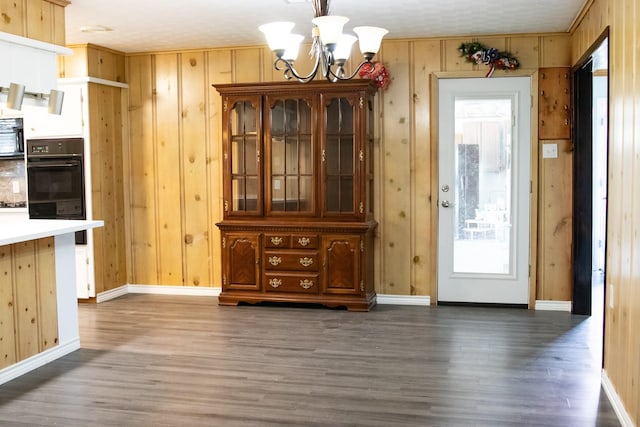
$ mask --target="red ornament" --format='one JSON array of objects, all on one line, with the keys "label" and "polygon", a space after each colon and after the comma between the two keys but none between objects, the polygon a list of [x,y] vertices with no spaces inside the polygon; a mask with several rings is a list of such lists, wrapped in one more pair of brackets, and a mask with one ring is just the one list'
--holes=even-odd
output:
[{"label": "red ornament", "polygon": [[390,83],[390,77],[384,65],[381,62],[377,61],[373,63],[365,63],[360,70],[358,74],[360,78],[366,78],[374,80],[378,88],[386,89]]}]

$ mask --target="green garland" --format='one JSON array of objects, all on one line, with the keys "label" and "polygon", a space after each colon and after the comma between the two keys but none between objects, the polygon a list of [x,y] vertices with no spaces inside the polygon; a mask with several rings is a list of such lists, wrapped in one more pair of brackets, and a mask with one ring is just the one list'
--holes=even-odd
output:
[{"label": "green garland", "polygon": [[486,77],[491,77],[495,69],[512,70],[519,68],[520,64],[517,58],[509,52],[502,52],[494,48],[489,48],[478,42],[468,42],[466,43],[462,43],[459,47],[460,56],[464,57],[467,62],[478,64],[482,64],[490,66],[490,69]]}]

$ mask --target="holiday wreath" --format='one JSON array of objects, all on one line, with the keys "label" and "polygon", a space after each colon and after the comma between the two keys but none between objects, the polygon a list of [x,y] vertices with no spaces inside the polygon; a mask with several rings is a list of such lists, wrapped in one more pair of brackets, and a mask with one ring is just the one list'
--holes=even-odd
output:
[{"label": "holiday wreath", "polygon": [[386,89],[390,83],[390,76],[383,63],[378,61],[371,63],[364,63],[358,74],[362,78],[370,79],[374,80],[378,88]]},{"label": "holiday wreath", "polygon": [[460,56],[464,57],[466,61],[472,63],[488,65],[490,68],[485,77],[491,77],[495,69],[514,70],[520,66],[518,59],[509,52],[502,52],[494,48],[488,48],[478,42],[469,42],[465,43],[462,43],[458,49],[460,53]]}]

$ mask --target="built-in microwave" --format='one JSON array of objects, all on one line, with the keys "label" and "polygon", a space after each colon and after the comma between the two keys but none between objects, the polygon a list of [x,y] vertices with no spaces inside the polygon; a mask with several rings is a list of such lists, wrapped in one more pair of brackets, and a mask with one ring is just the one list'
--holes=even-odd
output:
[{"label": "built-in microwave", "polygon": [[23,118],[0,118],[0,159],[9,159],[24,158],[24,139]]}]

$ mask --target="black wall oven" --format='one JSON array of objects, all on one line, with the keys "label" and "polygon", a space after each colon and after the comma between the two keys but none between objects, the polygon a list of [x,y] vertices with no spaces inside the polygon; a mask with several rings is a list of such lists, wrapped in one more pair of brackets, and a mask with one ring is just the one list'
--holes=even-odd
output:
[{"label": "black wall oven", "polygon": [[[27,191],[29,218],[34,219],[86,219],[83,154],[84,150],[84,142],[82,138],[58,138],[54,139],[27,139]],[[76,232],[76,244],[86,244],[86,231]]]}]

